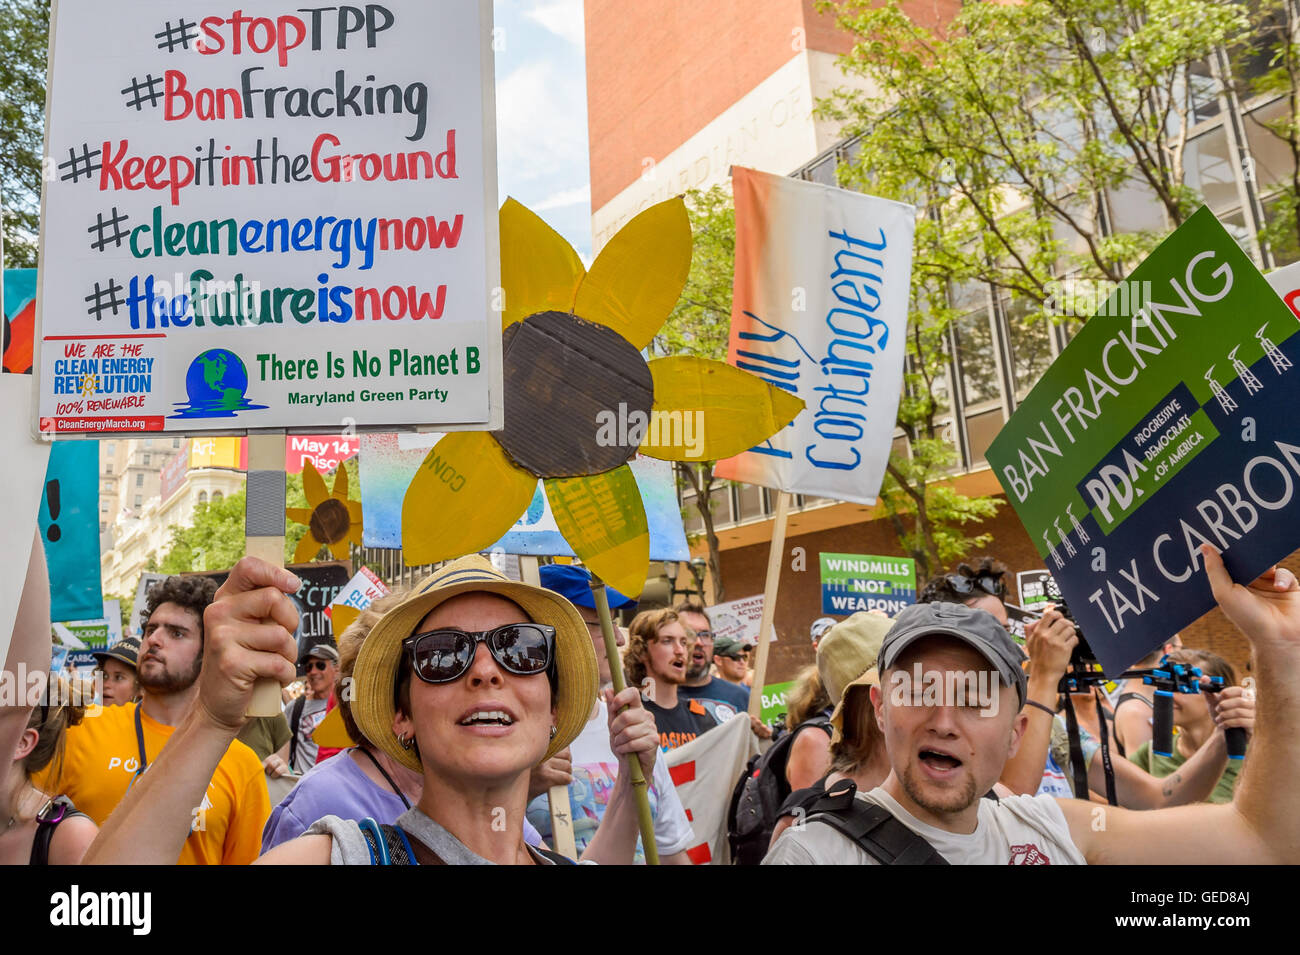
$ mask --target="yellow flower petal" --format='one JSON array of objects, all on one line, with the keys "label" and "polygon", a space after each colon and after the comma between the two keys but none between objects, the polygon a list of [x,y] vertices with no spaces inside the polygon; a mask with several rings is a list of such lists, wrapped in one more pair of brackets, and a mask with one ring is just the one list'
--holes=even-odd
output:
[{"label": "yellow flower petal", "polygon": [[342,718],[340,709],[335,706],[326,716],[312,733],[312,740],[319,746],[330,748],[345,748],[356,744],[348,735],[345,723]]},{"label": "yellow flower petal", "polygon": [[737,455],[765,441],[792,421],[804,407],[803,400],[760,379],[725,363],[689,356],[676,356],[648,362],[654,382],[654,400],[651,421],[640,451],[652,457],[675,461],[717,460]]},{"label": "yellow flower petal", "polygon": [[323,480],[314,466],[309,462],[305,462],[302,472],[302,477],[305,495],[311,508],[315,508],[328,499],[329,495]]},{"label": "yellow flower petal", "polygon": [[545,483],[548,498],[559,529],[575,552],[592,571],[612,587],[629,596],[636,596],[644,589],[649,561],[649,533],[642,499],[631,469],[625,465],[614,470],[593,476],[547,479]]},{"label": "yellow flower petal", "polygon": [[331,613],[330,617],[334,640],[337,645],[344,632],[360,615],[360,610],[351,606],[334,603],[331,607]]},{"label": "yellow flower petal", "polygon": [[537,312],[552,310],[571,312],[575,293],[585,273],[582,262],[567,241],[534,213],[513,199],[507,199],[500,212],[501,277],[504,296],[503,329]]},{"label": "yellow flower petal", "polygon": [[647,208],[615,234],[599,254],[578,290],[573,310],[579,317],[615,330],[638,349],[644,349],[659,330],[680,296],[689,272],[692,252],[692,236],[685,204],[679,197]]},{"label": "yellow flower petal", "polygon": [[354,529],[361,527],[363,522],[362,502],[349,499],[346,503],[350,517],[351,525]]},{"label": "yellow flower petal", "polygon": [[402,512],[402,548],[406,564],[415,565],[445,560],[485,550],[501,538],[530,504],[536,489],[536,478],[514,465],[494,438],[487,432],[458,432],[445,435],[427,454],[406,492]]},{"label": "yellow flower petal", "polygon": [[315,559],[321,545],[309,531],[300,541],[296,548],[292,562],[296,564],[309,562]]},{"label": "yellow flower petal", "polygon": [[335,499],[346,502],[348,498],[348,476],[346,468],[341,462],[337,468],[332,495]]},{"label": "yellow flower petal", "polygon": [[313,512],[313,508],[286,508],[286,515],[289,520],[299,524],[309,526]]},{"label": "yellow flower petal", "polygon": [[349,542],[347,536],[329,545],[329,549],[333,557],[337,560],[346,560],[350,555]]}]

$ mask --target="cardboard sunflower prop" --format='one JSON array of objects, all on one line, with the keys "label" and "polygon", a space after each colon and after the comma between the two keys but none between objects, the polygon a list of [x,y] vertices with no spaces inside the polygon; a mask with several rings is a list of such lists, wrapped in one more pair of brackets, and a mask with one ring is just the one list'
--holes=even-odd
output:
[{"label": "cardboard sunflower prop", "polygon": [[348,478],[345,466],[341,462],[337,469],[332,493],[327,492],[324,481],[311,462],[305,462],[302,473],[303,483],[309,508],[286,508],[286,515],[290,521],[308,526],[308,533],[301,539],[294,553],[293,563],[314,561],[322,545],[328,547],[335,560],[346,560],[349,555],[349,543],[362,544],[362,503],[348,499]]},{"label": "cardboard sunflower prop", "polygon": [[645,209],[613,237],[587,272],[569,244],[530,210],[510,199],[500,212],[501,267],[505,301],[503,321],[504,427],[500,432],[465,432],[446,435],[431,449],[405,494],[402,519],[403,550],[408,564],[431,563],[486,549],[506,534],[532,501],[538,480],[542,478],[560,532],[592,572],[625,594],[641,593],[649,560],[649,532],[640,492],[627,462],[638,452],[668,461],[705,461],[733,456],[761,443],[790,422],[804,406],[802,400],[726,363],[685,356],[644,360],[642,354],[678,300],[690,267],[692,239],[686,207],[679,197]]}]

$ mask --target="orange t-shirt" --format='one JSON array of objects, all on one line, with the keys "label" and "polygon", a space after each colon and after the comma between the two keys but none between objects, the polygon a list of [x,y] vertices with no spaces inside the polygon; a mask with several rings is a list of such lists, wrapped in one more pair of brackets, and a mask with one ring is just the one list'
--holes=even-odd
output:
[{"label": "orange t-shirt", "polygon": [[[208,785],[202,804],[193,810],[192,829],[178,860],[180,864],[248,864],[259,856],[262,830],[271,809],[263,767],[252,749],[235,739],[220,761]],[[104,707],[97,716],[87,716],[80,725],[68,729],[60,780],[38,778],[36,785],[45,791],[69,796],[76,807],[102,826],[124,796],[135,778],[140,764],[134,717],[138,703]],[[152,765],[175,728],[158,723],[141,711],[141,723],[147,763]]]}]

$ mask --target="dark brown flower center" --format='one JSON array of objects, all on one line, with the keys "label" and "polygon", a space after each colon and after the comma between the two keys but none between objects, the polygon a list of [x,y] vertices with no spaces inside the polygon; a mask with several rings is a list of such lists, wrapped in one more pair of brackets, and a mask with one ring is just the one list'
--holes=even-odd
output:
[{"label": "dark brown flower center", "polygon": [[495,437],[517,465],[541,477],[585,476],[612,470],[630,459],[643,439],[653,401],[653,378],[640,352],[615,331],[560,311],[539,312],[506,329],[503,337],[505,426]]},{"label": "dark brown flower center", "polygon": [[351,522],[350,514],[346,505],[335,498],[329,498],[316,507],[312,513],[309,526],[313,537],[318,541],[325,544],[333,544],[343,539],[349,533]]}]

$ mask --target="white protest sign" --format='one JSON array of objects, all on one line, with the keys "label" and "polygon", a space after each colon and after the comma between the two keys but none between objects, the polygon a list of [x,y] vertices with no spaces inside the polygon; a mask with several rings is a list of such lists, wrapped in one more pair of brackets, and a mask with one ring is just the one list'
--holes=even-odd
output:
[{"label": "white protest sign", "polygon": [[43,431],[89,433],[327,428],[438,424],[445,429],[501,427],[500,315],[492,310],[499,277],[491,3],[486,0],[386,0],[382,3],[305,7],[291,0],[245,0],[211,16],[168,0],[57,0],[53,8],[46,153],[53,161],[43,196],[42,260],[59,266],[41,271],[37,312],[38,428]]},{"label": "white protest sign", "polygon": [[728,362],[802,398],[807,406],[787,427],[758,447],[717,464],[717,476],[798,493],[872,504],[879,490],[892,444],[903,374],[915,214],[913,207],[845,190],[735,167],[732,173],[736,215],[736,266]]},{"label": "white protest sign", "polygon": [[[753,645],[757,643],[760,628],[763,606],[763,594],[715,604],[708,609],[709,617],[715,637],[724,636],[733,638],[744,644]],[[769,639],[776,641],[775,630]]]}]

